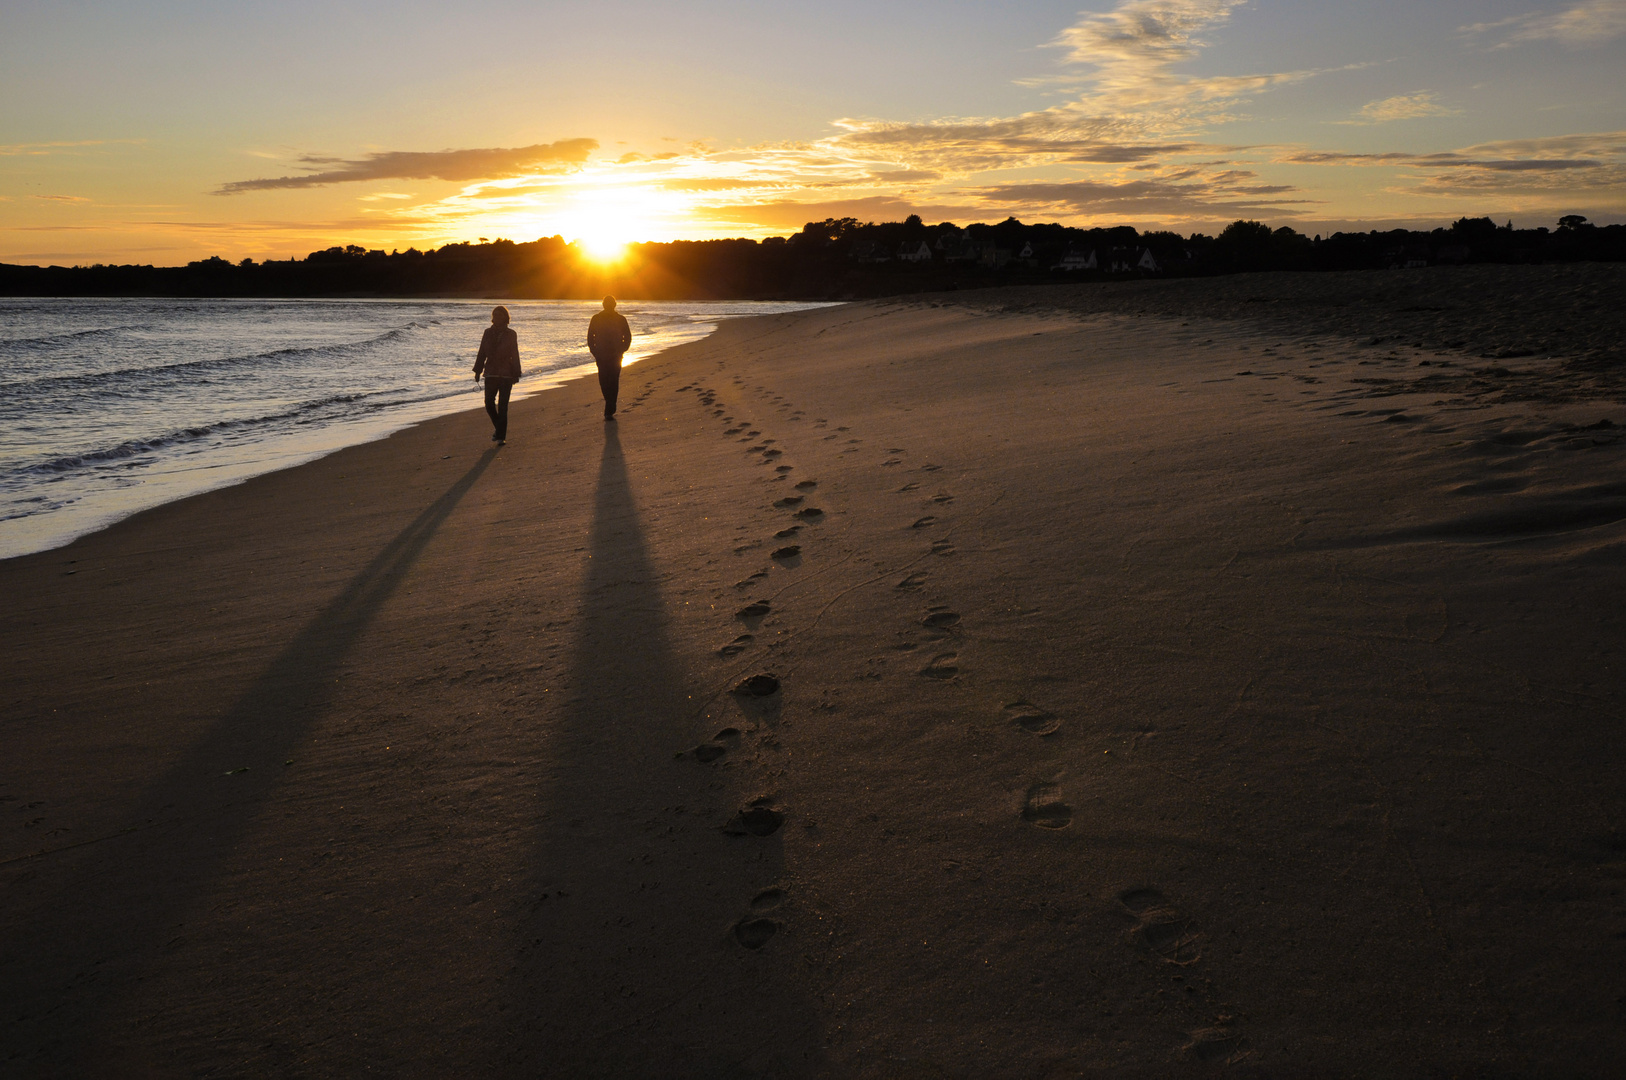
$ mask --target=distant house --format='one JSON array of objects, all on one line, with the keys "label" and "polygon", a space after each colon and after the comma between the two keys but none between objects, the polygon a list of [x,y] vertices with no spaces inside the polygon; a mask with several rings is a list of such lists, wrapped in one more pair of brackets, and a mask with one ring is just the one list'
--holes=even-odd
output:
[{"label": "distant house", "polygon": [[944,261],[949,263],[978,261],[981,256],[981,246],[961,233],[941,235],[936,245]]},{"label": "distant house", "polygon": [[1092,249],[1087,251],[1069,248],[1060,262],[1052,266],[1052,270],[1073,271],[1094,270],[1099,267],[1096,251]]},{"label": "distant house", "polygon": [[1163,269],[1150,248],[1116,248],[1111,254],[1109,270],[1114,273],[1142,271],[1155,273]]},{"label": "distant house", "polygon": [[1010,262],[1013,253],[1007,248],[1001,248],[991,241],[974,245],[977,249],[977,261],[988,268],[995,269],[1001,268]]},{"label": "distant house", "polygon": [[1016,256],[1016,260],[1026,266],[1033,267],[1037,266],[1037,259],[1033,246],[1031,242],[1026,242]]},{"label": "distant house", "polygon": [[1390,269],[1413,268],[1422,268],[1429,265],[1429,253],[1427,248],[1416,246],[1407,246],[1402,248],[1391,250],[1388,254],[1390,261]]},{"label": "distant house", "polygon": [[891,256],[889,251],[882,245],[873,241],[859,241],[854,244],[851,251],[851,257],[859,263],[882,263],[890,261]]},{"label": "distant house", "polygon": [[897,250],[896,257],[899,261],[915,263],[932,261],[932,248],[923,240],[904,241]]}]

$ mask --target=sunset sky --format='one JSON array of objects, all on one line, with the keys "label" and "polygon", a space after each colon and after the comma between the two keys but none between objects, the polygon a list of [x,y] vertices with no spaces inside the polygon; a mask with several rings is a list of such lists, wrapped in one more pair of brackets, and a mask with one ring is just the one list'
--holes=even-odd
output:
[{"label": "sunset sky", "polygon": [[1026,0],[1022,3],[724,0],[601,3],[55,2],[8,0],[0,47],[0,262],[176,264],[211,255],[278,259],[341,243],[393,250],[502,236],[521,242],[553,234],[593,241],[784,235],[811,219],[997,221],[1004,218],[1212,231],[1241,216],[1316,232],[1395,225],[1434,226],[1468,214],[1549,227],[1562,213],[1626,222],[1626,0]]}]

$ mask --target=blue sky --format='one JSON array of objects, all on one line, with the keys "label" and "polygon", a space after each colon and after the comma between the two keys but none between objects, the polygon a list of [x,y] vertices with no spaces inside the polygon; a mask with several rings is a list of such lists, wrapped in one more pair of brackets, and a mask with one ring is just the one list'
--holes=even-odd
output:
[{"label": "blue sky", "polygon": [[1388,2],[1384,0],[1118,0],[1087,3],[756,3],[446,4],[11,3],[0,53],[0,261],[176,263],[204,256],[280,258],[341,242],[400,249],[481,237],[627,239],[781,234],[825,215],[884,221],[916,210],[929,220],[1043,220],[1211,231],[1240,216],[1314,232],[1395,224],[1431,225],[1483,214],[1533,227],[1574,211],[1601,221],[1626,221],[1626,0]]}]

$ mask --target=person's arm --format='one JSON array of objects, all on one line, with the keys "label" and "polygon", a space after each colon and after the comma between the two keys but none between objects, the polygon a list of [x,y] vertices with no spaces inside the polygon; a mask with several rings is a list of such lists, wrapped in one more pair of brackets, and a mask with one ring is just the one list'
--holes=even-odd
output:
[{"label": "person's arm", "polygon": [[590,352],[596,356],[597,352],[595,339],[598,335],[599,325],[599,319],[595,315],[589,322],[587,338],[587,346]]},{"label": "person's arm", "polygon": [[623,353],[629,349],[632,342],[632,336],[629,325],[625,317],[620,317],[620,330],[621,346],[619,351]]},{"label": "person's arm", "polygon": [[473,368],[474,380],[479,382],[484,367],[489,357],[490,330],[488,329],[482,336],[481,342]]}]

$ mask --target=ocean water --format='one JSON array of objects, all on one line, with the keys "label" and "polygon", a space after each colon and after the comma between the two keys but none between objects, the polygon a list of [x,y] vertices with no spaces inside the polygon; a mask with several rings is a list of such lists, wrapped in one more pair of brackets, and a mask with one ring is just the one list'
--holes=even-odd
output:
[{"label": "ocean water", "polygon": [[[469,371],[493,303],[455,300],[0,299],[0,559],[53,548],[141,510],[304,462],[441,414],[482,406],[481,390]],[[525,397],[593,369],[583,338],[596,301],[508,301],[526,375],[514,395]],[[822,305],[772,302],[628,303],[621,306],[635,333],[629,363],[671,346],[707,336],[721,320]]]}]

